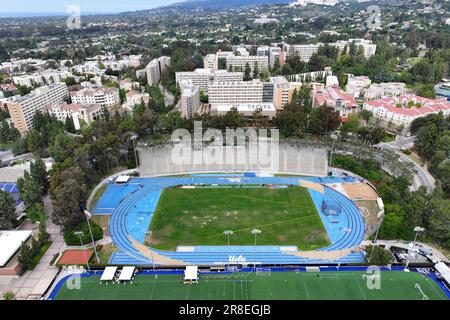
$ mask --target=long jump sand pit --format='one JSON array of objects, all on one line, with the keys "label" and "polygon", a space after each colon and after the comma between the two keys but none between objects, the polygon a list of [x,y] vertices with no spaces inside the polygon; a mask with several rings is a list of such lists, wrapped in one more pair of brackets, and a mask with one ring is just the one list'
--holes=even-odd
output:
[{"label": "long jump sand pit", "polygon": [[379,196],[375,190],[372,187],[365,183],[344,183],[342,185],[345,191],[349,197],[350,199],[369,200],[378,200],[376,199],[380,197]]}]

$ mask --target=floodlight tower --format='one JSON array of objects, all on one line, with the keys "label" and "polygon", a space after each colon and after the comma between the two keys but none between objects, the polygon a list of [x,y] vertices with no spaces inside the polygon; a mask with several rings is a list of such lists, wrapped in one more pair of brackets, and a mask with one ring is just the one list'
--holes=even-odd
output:
[{"label": "floodlight tower", "polygon": [[[80,240],[81,246],[84,247],[82,239],[82,237],[84,234],[85,233],[81,231],[77,231],[73,233],[78,236],[79,236]],[[90,271],[89,263],[88,258],[87,258],[85,249],[83,247],[83,252],[85,257],[88,271]]]},{"label": "floodlight tower", "polygon": [[256,248],[257,236],[259,233],[260,235],[262,231],[259,229],[253,229],[252,231],[251,229],[251,234],[254,235],[255,239],[254,245]]},{"label": "floodlight tower", "polygon": [[405,272],[409,272],[409,269],[408,269],[410,261],[410,257],[411,251],[414,246],[413,242],[408,244],[408,249],[407,260],[406,265],[404,270]]},{"label": "floodlight tower", "polygon": [[333,142],[330,154],[330,159],[328,167],[328,172],[330,172],[330,169],[332,165],[333,155],[334,150],[336,141],[337,141],[338,137],[338,135],[336,134],[331,134],[330,136],[333,141]]},{"label": "floodlight tower", "polygon": [[222,233],[227,236],[227,241],[229,247],[230,244],[230,236],[234,234],[234,231],[230,230],[226,230]]},{"label": "floodlight tower", "polygon": [[88,210],[84,210],[84,212],[88,225],[88,226],[90,233],[91,238],[93,245],[95,255],[97,263],[101,263],[100,262],[98,254],[96,247],[95,241],[93,235],[91,226],[90,221],[90,217],[91,219],[92,215]]},{"label": "floodlight tower", "polygon": [[134,153],[135,154],[136,168],[137,170],[139,167],[138,158],[137,153],[135,141],[140,137],[136,134],[135,134],[131,136],[130,139],[133,143]]},{"label": "floodlight tower", "polygon": [[424,232],[425,230],[425,228],[418,226],[417,225],[414,229],[415,234],[416,232],[415,237],[413,242],[415,243],[417,239],[418,235],[420,232]]}]

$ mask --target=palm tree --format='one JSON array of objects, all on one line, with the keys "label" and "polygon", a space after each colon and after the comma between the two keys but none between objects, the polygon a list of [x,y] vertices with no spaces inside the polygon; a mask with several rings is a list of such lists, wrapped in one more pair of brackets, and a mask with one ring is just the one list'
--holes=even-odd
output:
[{"label": "palm tree", "polygon": [[8,291],[4,293],[3,298],[5,300],[16,300],[16,298],[15,294],[11,291]]}]

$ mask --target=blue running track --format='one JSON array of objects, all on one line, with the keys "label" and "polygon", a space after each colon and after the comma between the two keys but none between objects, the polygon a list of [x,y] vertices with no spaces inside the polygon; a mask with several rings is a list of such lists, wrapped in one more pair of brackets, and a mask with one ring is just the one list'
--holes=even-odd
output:
[{"label": "blue running track", "polygon": [[[235,174],[229,176],[201,174],[187,177],[152,178],[133,178],[125,185],[110,184],[94,210],[94,214],[111,214],[109,227],[112,240],[120,250],[112,255],[110,259],[110,264],[129,265],[151,265],[153,261],[142,255],[132,243],[131,238],[143,244],[160,196],[164,188],[180,185],[220,184],[225,185],[250,184],[299,185],[299,179],[306,180],[322,184],[325,190],[324,194],[310,189],[310,193],[331,241],[331,245],[318,250],[323,251],[337,251],[357,247],[363,240],[365,232],[365,222],[361,213],[354,203],[344,195],[326,185],[332,183],[350,183],[356,180],[349,176],[344,179],[331,177],[322,178],[300,177],[251,177]],[[238,261],[253,264],[316,264],[339,263],[360,263],[364,261],[363,255],[358,252],[352,253],[338,260],[314,260],[293,255],[283,251],[283,247],[275,246],[208,246],[195,246],[188,252],[169,252],[158,250],[152,250],[158,254],[187,264],[208,265],[216,265],[227,264]],[[342,212],[339,216],[331,219],[323,214],[321,205],[324,198],[331,199],[340,204]]]}]

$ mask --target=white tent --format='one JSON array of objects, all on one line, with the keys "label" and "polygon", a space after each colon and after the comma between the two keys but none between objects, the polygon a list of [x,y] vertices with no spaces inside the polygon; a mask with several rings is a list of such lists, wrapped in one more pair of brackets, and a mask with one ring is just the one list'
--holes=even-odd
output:
[{"label": "white tent", "polygon": [[439,273],[447,284],[450,285],[450,269],[444,262],[440,262],[435,265],[435,268]]},{"label": "white tent", "polygon": [[100,281],[111,281],[113,280],[117,270],[117,267],[113,266],[115,267],[106,267],[101,277]]},{"label": "white tent", "polygon": [[184,272],[184,280],[185,284],[187,282],[193,283],[191,282],[198,282],[198,266],[187,266]]},{"label": "white tent", "polygon": [[124,266],[121,272],[118,280],[121,281],[131,281],[133,277],[135,271],[135,267],[133,266],[126,266],[125,268]]},{"label": "white tent", "polygon": [[130,180],[130,176],[122,175],[118,177],[117,178],[115,182],[121,184],[126,183]]}]

